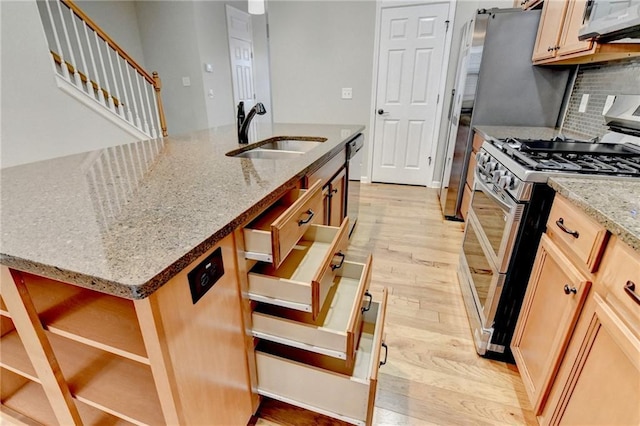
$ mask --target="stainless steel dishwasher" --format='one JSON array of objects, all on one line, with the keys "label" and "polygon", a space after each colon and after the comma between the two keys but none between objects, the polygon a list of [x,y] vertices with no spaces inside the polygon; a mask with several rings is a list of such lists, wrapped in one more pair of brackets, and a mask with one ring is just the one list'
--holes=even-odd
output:
[{"label": "stainless steel dishwasher", "polygon": [[359,208],[360,180],[350,180],[351,161],[354,157],[362,148],[364,144],[364,135],[359,134],[347,143],[347,190],[346,213],[349,218],[349,238],[352,234],[357,222]]}]

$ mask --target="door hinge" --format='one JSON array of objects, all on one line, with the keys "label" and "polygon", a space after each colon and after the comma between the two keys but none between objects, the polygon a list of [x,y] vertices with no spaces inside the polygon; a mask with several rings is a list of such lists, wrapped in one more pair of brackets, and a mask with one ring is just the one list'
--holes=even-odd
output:
[{"label": "door hinge", "polygon": [[428,165],[430,166],[432,161],[432,157],[430,155],[428,158]]},{"label": "door hinge", "polygon": [[440,103],[439,102],[440,95],[438,93],[437,98],[436,104]]},{"label": "door hinge", "polygon": [[445,27],[445,32],[448,32],[450,21],[451,20],[446,20],[445,23],[446,29]]}]

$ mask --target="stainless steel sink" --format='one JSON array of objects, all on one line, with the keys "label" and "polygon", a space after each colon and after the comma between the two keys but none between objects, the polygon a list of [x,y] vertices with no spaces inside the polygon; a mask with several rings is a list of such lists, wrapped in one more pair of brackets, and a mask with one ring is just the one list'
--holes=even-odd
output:
[{"label": "stainless steel sink", "polygon": [[311,137],[289,137],[279,136],[260,141],[242,148],[231,151],[226,154],[228,156],[243,158],[280,159],[294,158],[303,154],[315,148],[325,142],[327,138]]}]

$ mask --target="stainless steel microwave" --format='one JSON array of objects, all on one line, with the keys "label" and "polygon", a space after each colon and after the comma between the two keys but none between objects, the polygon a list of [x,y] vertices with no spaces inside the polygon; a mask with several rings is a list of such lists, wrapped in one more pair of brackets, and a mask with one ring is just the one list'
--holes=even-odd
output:
[{"label": "stainless steel microwave", "polygon": [[639,39],[634,41],[640,42],[640,0],[588,0],[586,4],[583,21],[583,25],[579,32],[579,39],[584,40],[593,38],[603,42],[609,42],[628,38],[633,39]]}]

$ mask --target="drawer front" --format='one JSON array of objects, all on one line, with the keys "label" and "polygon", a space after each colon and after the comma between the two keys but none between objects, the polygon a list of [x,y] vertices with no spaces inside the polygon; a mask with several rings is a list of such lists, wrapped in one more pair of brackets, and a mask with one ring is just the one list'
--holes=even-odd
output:
[{"label": "drawer front", "polygon": [[316,320],[312,319],[312,314],[271,305],[260,304],[252,314],[252,334],[256,337],[273,341],[345,360],[352,363],[355,356],[356,342],[360,330],[363,317],[363,298],[370,282],[371,274],[371,255],[366,264],[346,262],[338,269],[325,304]]},{"label": "drawer front", "polygon": [[344,258],[344,253],[348,244],[348,221],[346,217],[342,224],[339,228],[320,225],[311,225],[281,265],[277,268],[270,264],[262,263],[256,264],[248,274],[249,292],[249,299],[312,313],[315,320],[318,316],[331,287],[337,267]]},{"label": "drawer front", "polygon": [[636,331],[640,329],[640,253],[635,251],[620,240],[616,240],[613,244],[609,244],[603,261],[602,268],[601,281],[609,292],[607,299],[608,303],[613,298],[613,302],[617,306],[623,305],[621,314],[628,323],[636,328]]},{"label": "drawer front", "polygon": [[[343,364],[338,360],[299,350],[289,350],[285,347],[267,346],[265,350],[259,346],[256,353],[258,384],[258,393],[279,400],[356,424],[370,424],[372,415],[383,343],[383,329],[387,297],[387,292],[385,288],[381,303],[372,303],[372,307],[365,315],[365,326],[362,333],[354,367],[346,371]],[[386,363],[386,352],[384,356]]]},{"label": "drawer front", "polygon": [[277,202],[270,209],[244,228],[245,257],[251,259],[270,262],[277,267],[281,264],[312,223],[322,223],[323,210],[322,187],[319,181],[306,190],[292,190]]},{"label": "drawer front", "polygon": [[582,211],[560,195],[556,195],[547,224],[547,232],[563,243],[564,246],[581,262],[587,266],[588,270],[594,272],[597,268],[608,234],[604,227],[588,216]]},{"label": "drawer front", "polygon": [[307,176],[307,187],[308,187],[315,183],[317,180],[321,180],[321,186],[325,186],[333,176],[335,176],[346,163],[346,150],[345,148],[317,170]]}]

